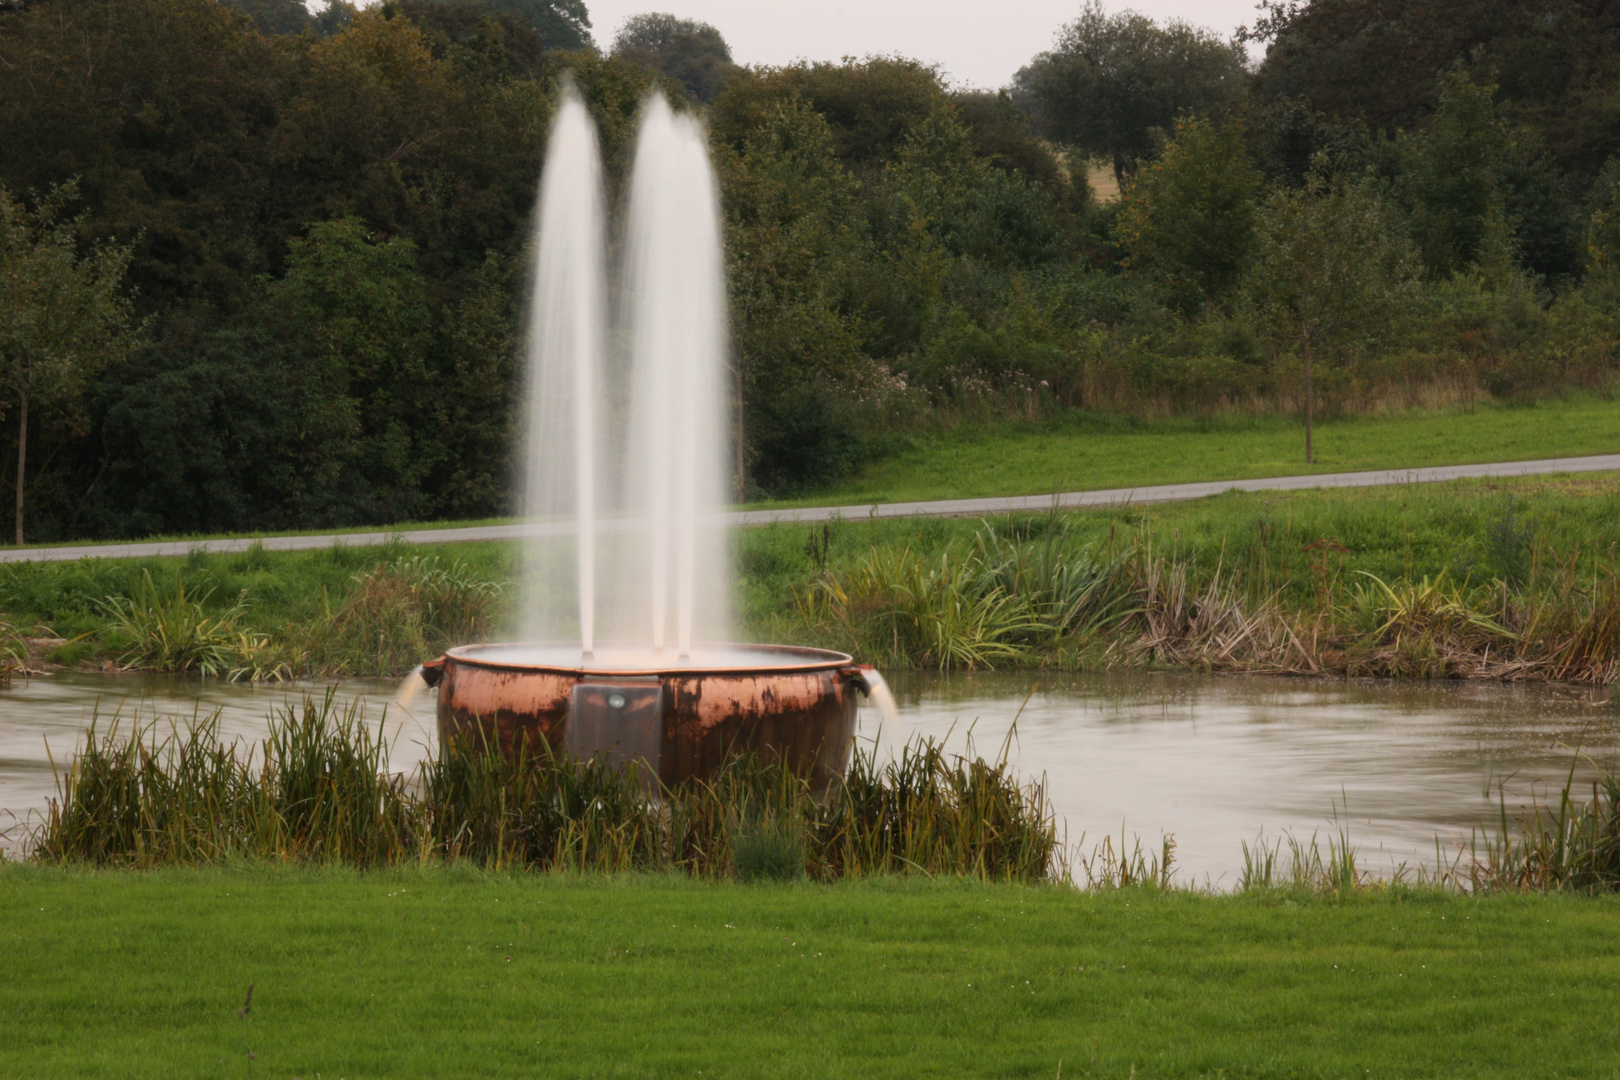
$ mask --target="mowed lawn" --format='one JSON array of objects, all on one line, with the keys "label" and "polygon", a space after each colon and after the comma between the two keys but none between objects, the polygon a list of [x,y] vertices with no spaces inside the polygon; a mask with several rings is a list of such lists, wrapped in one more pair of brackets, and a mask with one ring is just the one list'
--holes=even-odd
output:
[{"label": "mowed lawn", "polygon": [[1576,397],[1532,406],[1481,405],[1472,411],[1414,412],[1385,417],[1352,417],[1317,427],[1315,465],[1305,465],[1302,425],[1282,418],[1216,418],[1204,424],[1185,418],[1136,426],[1107,420],[1039,425],[1002,424],[921,435],[910,448],[866,468],[851,480],[812,492],[782,505],[837,505],[1023,495],[1192,482],[1620,453],[1620,401]]},{"label": "mowed lawn", "polygon": [[[915,879],[832,886],[711,884],[673,878],[500,876],[453,870],[378,873],[264,868],[95,873],[15,865],[0,869],[0,1074],[10,1077],[878,1077],[1417,1077],[1614,1077],[1620,1069],[1620,902],[1565,896],[1356,898],[1346,903],[1125,891],[1107,894]],[[254,987],[249,1018],[238,1016],[249,983]]]}]

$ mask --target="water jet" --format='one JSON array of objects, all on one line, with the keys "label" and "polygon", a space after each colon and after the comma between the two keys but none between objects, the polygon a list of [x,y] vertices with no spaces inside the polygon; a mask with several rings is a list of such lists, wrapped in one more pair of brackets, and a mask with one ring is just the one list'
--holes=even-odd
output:
[{"label": "water jet", "polygon": [[704,128],[653,93],[643,107],[628,190],[618,304],[610,311],[603,178],[593,121],[574,87],[565,86],[548,144],[539,197],[527,359],[529,380],[523,510],[527,518],[571,522],[567,537],[535,537],[525,542],[522,636],[528,644],[462,645],[423,665],[421,677],[437,689],[441,741],[480,735],[512,753],[538,739],[580,758],[606,753],[615,761],[641,760],[667,784],[712,775],[726,757],[740,751],[789,760],[824,785],[847,767],[858,690],[892,703],[877,672],[844,653],[790,646],[729,644],[732,610],[725,511],[730,427],[725,389],[729,350],[719,201]]}]

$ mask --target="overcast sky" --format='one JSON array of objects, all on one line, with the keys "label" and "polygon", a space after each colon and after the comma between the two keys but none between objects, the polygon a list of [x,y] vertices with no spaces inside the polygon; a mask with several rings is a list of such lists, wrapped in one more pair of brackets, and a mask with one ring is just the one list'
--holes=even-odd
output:
[{"label": "overcast sky", "polygon": [[[1000,88],[1034,55],[1050,47],[1057,28],[1079,15],[1080,0],[769,0],[586,0],[597,44],[606,50],[626,17],[649,11],[663,11],[712,24],[724,35],[738,64],[783,64],[798,60],[836,60],[843,56],[895,53],[937,64],[955,82],[985,89]],[[1107,3],[1110,14],[1130,8],[1162,21],[1175,16],[1226,35],[1256,18],[1256,0],[1140,0],[1134,3]]]}]

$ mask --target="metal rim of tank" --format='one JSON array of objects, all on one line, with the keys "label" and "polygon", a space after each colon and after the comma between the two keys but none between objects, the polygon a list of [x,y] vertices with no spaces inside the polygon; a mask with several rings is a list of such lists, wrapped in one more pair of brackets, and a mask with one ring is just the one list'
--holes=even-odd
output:
[{"label": "metal rim of tank", "polygon": [[568,674],[588,678],[605,677],[723,675],[749,676],[818,671],[837,671],[855,666],[851,654],[810,647],[756,644],[714,643],[705,647],[760,653],[782,658],[782,662],[758,666],[674,664],[657,667],[623,668],[595,667],[533,663],[529,664],[481,658],[473,654],[483,649],[578,644],[555,642],[503,642],[458,646],[445,651],[443,658],[472,666],[495,670]]}]

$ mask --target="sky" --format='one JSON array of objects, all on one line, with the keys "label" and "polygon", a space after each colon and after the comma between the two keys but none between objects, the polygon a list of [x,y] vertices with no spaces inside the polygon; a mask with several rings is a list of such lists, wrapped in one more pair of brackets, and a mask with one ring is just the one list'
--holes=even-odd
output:
[{"label": "sky", "polygon": [[[837,60],[843,56],[896,53],[938,65],[955,84],[993,90],[1009,84],[1014,73],[1038,53],[1051,47],[1056,30],[1079,15],[1081,0],[804,0],[586,0],[597,44],[606,50],[626,17],[649,11],[662,11],[708,23],[720,30],[738,63],[776,65],[799,60]],[[1240,25],[1255,21],[1257,0],[1137,0],[1133,3],[1107,3],[1110,14],[1130,8],[1161,21],[1176,18],[1229,35]]]}]

